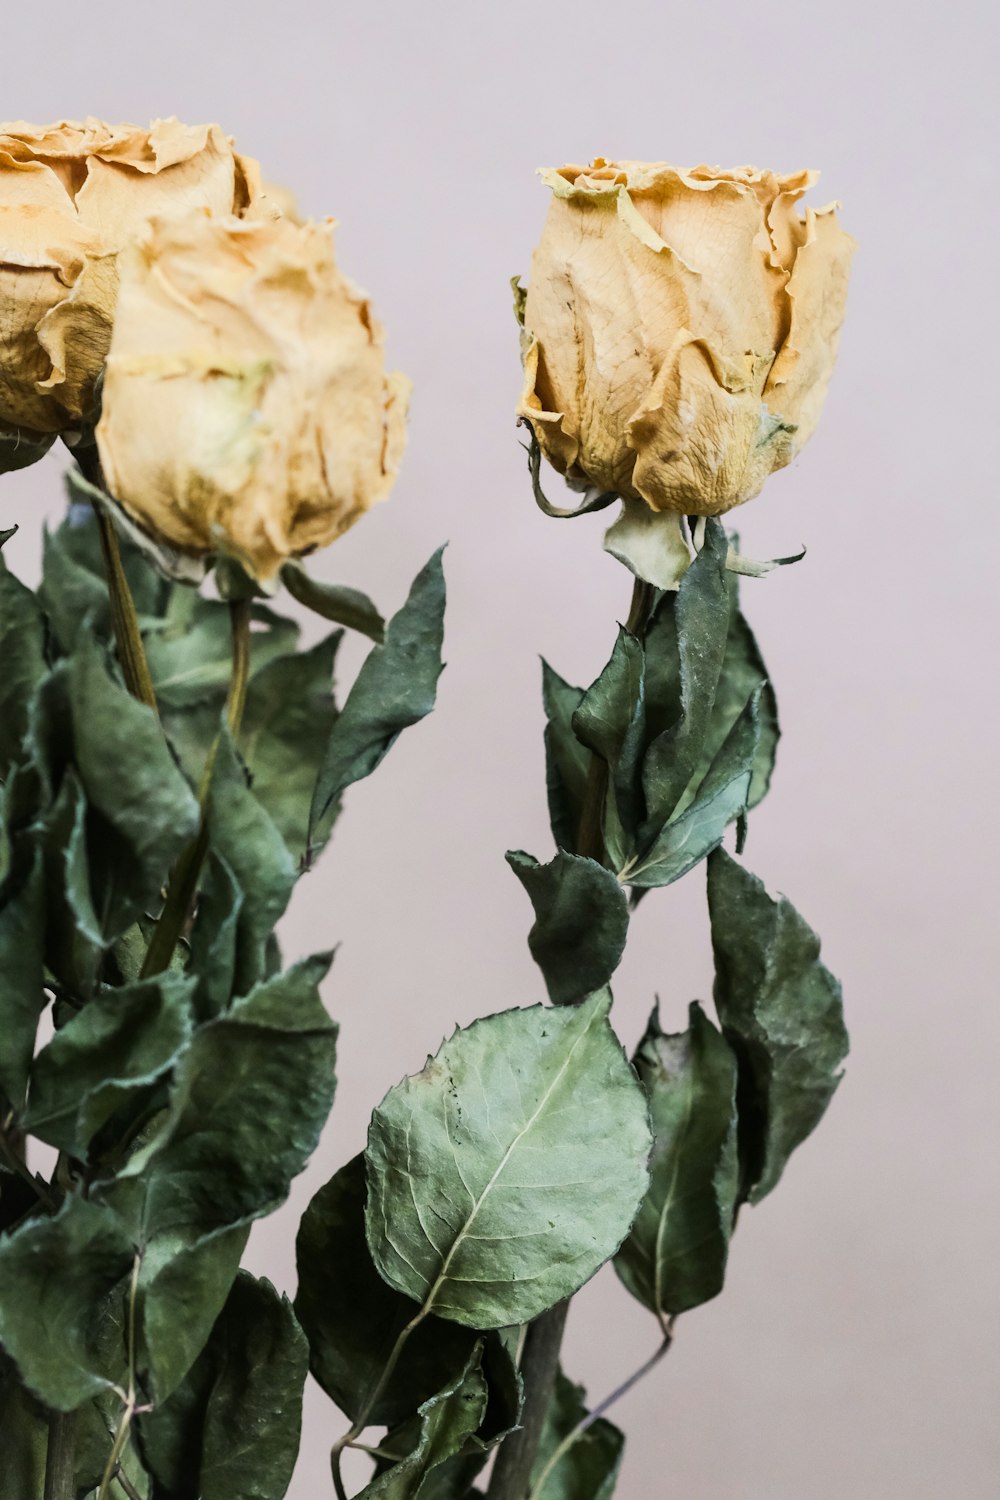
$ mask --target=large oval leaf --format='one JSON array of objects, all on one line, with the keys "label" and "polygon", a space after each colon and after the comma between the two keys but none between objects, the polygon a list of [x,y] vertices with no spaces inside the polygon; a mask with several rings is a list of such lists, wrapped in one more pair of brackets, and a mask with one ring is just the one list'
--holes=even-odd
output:
[{"label": "large oval leaf", "polygon": [[376,1266],[390,1284],[439,1315],[481,1329],[527,1321],[577,1290],[615,1252],[627,1232],[648,1184],[647,1162],[651,1141],[645,1098],[608,1021],[610,997],[603,991],[573,1009],[516,1009],[480,1020],[454,1034],[420,1072],[391,1091],[373,1116],[367,1150],[369,1193],[365,1230]]}]

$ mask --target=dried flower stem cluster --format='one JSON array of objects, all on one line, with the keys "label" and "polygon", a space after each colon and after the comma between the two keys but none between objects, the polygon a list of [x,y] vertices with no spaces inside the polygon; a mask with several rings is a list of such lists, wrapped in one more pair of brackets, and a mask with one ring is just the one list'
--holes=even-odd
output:
[{"label": "dried flower stem cluster", "polygon": [[[546,514],[569,518],[622,502],[604,545],[633,571],[632,604],[606,666],[585,690],[544,665],[546,780],[554,856],[506,855],[535,912],[528,940],[550,1003],[520,1005],[459,1028],[373,1111],[365,1149],[318,1190],[300,1221],[295,1304],[239,1267],[252,1223],[283,1201],[316,1147],[334,1097],[337,1029],[321,998],[330,951],[284,966],[276,933],[298,878],[314,868],[351,785],[374,771],[403,731],[433,710],[441,667],[446,586],[438,550],[388,623],[361,592],[315,580],[297,558],[330,543],[390,489],[404,445],[408,381],[384,370],[381,333],[366,298],[335,266],[330,224],[307,223],[215,126],[112,127],[91,121],[0,129],[0,471],[25,467],[61,436],[76,455],[67,519],[46,541],[42,585],[33,591],[7,567],[16,528],[0,531],[0,1407],[5,1500],[283,1500],[295,1465],[308,1372],[344,1414],[331,1429],[332,1488],[344,1500],[343,1452],[361,1450],[375,1462],[364,1500],[609,1500],[625,1442],[606,1412],[668,1352],[677,1319],[720,1293],[740,1209],[768,1195],[834,1095],[847,1047],[839,989],[806,922],[742,863],[748,818],[769,790],[779,733],[775,692],[740,603],[736,575],[770,568],[735,556],[718,516],[753,496],[815,428],[835,357],[852,246],[831,209],[798,211],[815,175],[603,162],[542,173],[554,196],[526,293],[518,290],[532,487]],[[694,1001],[681,1031],[664,1032],[658,1004],[629,1062],[612,1022],[612,991],[637,900],[705,865],[714,968],[714,1018]],[[655,1346],[593,1408],[560,1369],[561,1337],[575,1292],[607,1264],[649,1315]],[[340,629],[302,649],[297,624],[261,602],[282,579],[299,604],[373,642],[341,708],[332,686]],[[552,505],[540,487],[542,455],[585,497],[575,508]],[[37,1142],[57,1155],[48,1180],[34,1169]]]}]

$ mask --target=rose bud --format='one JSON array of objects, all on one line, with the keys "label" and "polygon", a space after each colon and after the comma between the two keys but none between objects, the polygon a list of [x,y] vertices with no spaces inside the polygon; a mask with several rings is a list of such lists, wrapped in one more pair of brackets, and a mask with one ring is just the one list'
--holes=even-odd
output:
[{"label": "rose bud", "polygon": [[403,448],[409,383],[403,375],[384,372],[382,333],[365,296],[335,266],[331,224],[213,218],[203,213],[154,223],[147,237],[121,254],[120,290],[97,438],[108,490],[142,528],[158,541],[196,556],[219,552],[235,558],[261,583],[271,583],[285,560],[330,543],[391,489]]},{"label": "rose bud", "polygon": [[92,419],[95,387],[109,347],[117,286],[116,254],[155,217],[200,207],[225,215],[245,213],[259,192],[258,164],[239,155],[217,125],[187,126],[174,119],[155,122],[146,131],[130,125],[111,126],[90,118],[86,122],[37,127],[21,123],[0,125],[0,428],[22,436],[29,447],[44,434],[73,433]]},{"label": "rose bud", "polygon": [[518,413],[530,423],[544,456],[573,486],[622,496],[634,528],[648,527],[649,510],[693,516],[715,516],[756,496],[768,475],[794,458],[817,424],[836,355],[854,241],[839,227],[833,205],[800,215],[797,202],[818,177],[807,170],[785,177],[750,167],[684,171],[663,163],[607,163],[598,158],[590,167],[569,166],[540,173],[554,193],[540,243],[534,253],[525,305],[525,384]]}]

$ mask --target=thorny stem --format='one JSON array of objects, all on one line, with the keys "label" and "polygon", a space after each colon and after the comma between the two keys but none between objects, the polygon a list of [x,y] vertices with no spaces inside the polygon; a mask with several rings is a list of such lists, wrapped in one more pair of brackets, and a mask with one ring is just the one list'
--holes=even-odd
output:
[{"label": "thorny stem", "polygon": [[[185,929],[194,901],[201,870],[208,852],[209,840],[207,813],[212,777],[219,746],[218,736],[212,746],[202,777],[199,799],[201,814],[198,833],[180,857],[170,879],[166,899],[146,953],[140,977],[147,978],[163,971],[169,964],[177,943]],[[227,725],[234,739],[238,734],[244,712],[249,675],[251,604],[248,599],[230,601],[232,648],[232,668],[227,706]]]},{"label": "thorny stem", "polygon": [[584,1417],[577,1424],[560,1443],[547,1461],[530,1493],[529,1500],[541,1500],[547,1480],[565,1455],[593,1424],[603,1416],[647,1374],[656,1366],[669,1350],[673,1340],[672,1319],[662,1323],[664,1334],[663,1341],[651,1357]]},{"label": "thorny stem", "polygon": [[[488,1500],[525,1500],[547,1413],[554,1391],[570,1298],[537,1317],[527,1329],[521,1365],[524,1394],[524,1412],[521,1428],[506,1439],[498,1452],[488,1491]],[[608,766],[599,756],[592,756],[587,788],[579,824],[577,853],[604,863],[606,855],[602,830],[604,802],[607,790]],[[655,597],[655,590],[643,580],[635,578],[626,630],[642,639]]]},{"label": "thorny stem", "polygon": [[[137,699],[157,713],[156,697],[140,630],[137,611],[124,569],[115,526],[105,508],[95,500],[93,506],[98,526],[111,606],[112,623],[120,662],[128,691]],[[96,448],[84,448],[77,453],[77,462],[85,478],[97,488],[104,490],[104,480]]]}]

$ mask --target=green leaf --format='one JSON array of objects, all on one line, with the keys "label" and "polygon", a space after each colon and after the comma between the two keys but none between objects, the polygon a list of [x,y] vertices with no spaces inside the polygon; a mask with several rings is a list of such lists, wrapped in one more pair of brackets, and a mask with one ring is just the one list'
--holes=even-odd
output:
[{"label": "green leaf", "polygon": [[510,1010],[455,1032],[422,1071],[390,1091],[372,1118],[366,1155],[368,1170],[367,1238],[376,1265],[389,1284],[440,1315],[479,1329],[525,1322],[577,1290],[619,1248],[646,1188],[650,1137],[645,1099],[607,1019],[611,999],[605,992],[575,1007]]},{"label": "green leaf", "polygon": [[736,1061],[729,1047],[696,1003],[691,1005],[688,1032],[664,1035],[655,1009],[634,1062],[649,1099],[654,1134],[650,1187],[630,1233],[615,1259],[616,1270],[630,1292],[661,1319],[687,1311],[717,1295],[723,1284],[737,1191],[736,1117]]},{"label": "green leaf", "polygon": [[681,515],[670,511],[654,511],[644,500],[624,497],[620,515],[605,533],[604,549],[626,566],[634,576],[661,590],[673,590],[677,588],[691,562],[691,554]]},{"label": "green leaf", "polygon": [[[195,980],[194,1009],[199,1022],[211,1019],[228,1009],[240,970],[239,941],[244,897],[230,868],[221,857],[210,852],[198,899],[197,909],[190,935],[190,956],[188,971]],[[255,940],[255,954],[260,952]]]},{"label": "green leaf", "polygon": [[44,987],[45,887],[42,857],[36,848],[26,875],[21,879],[12,871],[0,890],[0,1083],[0,1089],[15,1108],[19,1110],[24,1100],[39,1018],[47,1002]]},{"label": "green leaf", "polygon": [[[302,1218],[297,1240],[298,1289],[294,1310],[310,1344],[310,1367],[316,1380],[352,1421],[357,1417],[380,1376],[398,1334],[418,1310],[415,1303],[389,1286],[375,1270],[365,1236],[366,1179],[364,1157],[359,1154],[316,1193]],[[432,1317],[420,1324],[405,1344],[397,1368],[368,1416],[371,1423],[395,1427],[464,1368],[477,1338],[475,1332]]]},{"label": "green leaf", "polygon": [[579,827],[586,798],[592,760],[591,752],[579,740],[572,730],[572,720],[584,697],[584,691],[567,683],[543,660],[543,701],[546,718],[545,740],[547,793],[551,828],[557,847],[572,852],[576,850]]},{"label": "green leaf", "polygon": [[427,1482],[434,1469],[459,1455],[468,1438],[476,1432],[485,1415],[488,1396],[487,1383],[480,1367],[482,1344],[477,1343],[462,1373],[449,1385],[419,1407],[419,1438],[409,1455],[376,1478],[360,1493],[359,1500],[429,1500],[430,1488]]},{"label": "green leaf", "polygon": [[276,825],[248,786],[246,773],[233,748],[228,732],[223,731],[214,765],[208,805],[208,823],[211,849],[225,862],[243,896],[239,919],[238,967],[234,982],[238,994],[247,991],[264,974],[267,942],[287,906],[297,875],[297,866]]},{"label": "green leaf", "polygon": [[53,1038],[35,1060],[31,1074],[31,1093],[24,1125],[32,1134],[69,1155],[84,1159],[94,1135],[128,1099],[167,1073],[192,1035],[191,999],[193,981],[169,971],[152,980],[98,992]]},{"label": "green leaf", "polygon": [[555,1004],[574,1004],[608,983],[624,952],[629,919],[627,899],[615,876],[596,861],[560,851],[546,866],[522,851],[510,852],[505,857],[530,897],[537,918],[528,935],[529,948],[544,977],[550,1000]]},{"label": "green leaf", "polygon": [[268,1282],[240,1272],[206,1347],[185,1379],[169,1400],[138,1419],[144,1457],[158,1480],[157,1500],[281,1500],[288,1488],[297,1455],[301,1423],[302,1390],[307,1370],[307,1347],[287,1299],[279,1296]]},{"label": "green leaf", "polygon": [[240,751],[250,771],[252,791],[266,809],[296,860],[302,859],[307,847],[311,797],[337,715],[332,690],[334,659],[343,632],[335,632],[308,651],[279,657],[260,670],[250,682],[239,741]]},{"label": "green leaf", "polygon": [[437,681],[443,668],[441,660],[445,598],[442,552],[440,548],[413,582],[407,601],[387,625],[384,645],[374,647],[366,659],[331,732],[313,796],[309,828],[310,843],[322,841],[329,817],[347,786],[371,774],[402,730],[426,716],[434,708]]},{"label": "green leaf", "polygon": [[842,1076],[839,1070],[849,1048],[839,983],[821,962],[819,938],[783,896],[771,898],[761,881],[720,849],[709,860],[708,893],[716,971],[714,997],[723,1032],[735,1052],[739,1069],[738,1096],[741,1197],[756,1203],[775,1187],[791,1153],[818,1125]]},{"label": "green leaf", "polygon": [[91,814],[88,841],[92,890],[101,892],[99,917],[108,940],[119,935],[154,901],[174,861],[196,834],[200,819],[197,801],[173,760],[153,712],[133,698],[109,676],[99,646],[85,633],[70,663],[69,686],[76,763]]},{"label": "green leaf", "polygon": [[[178,587],[172,590],[166,614],[146,631],[145,645],[158,702],[172,723],[179,712],[204,703],[221,711],[232,674],[232,638],[230,606],[224,601],[206,599],[191,588]],[[296,623],[257,603],[252,607],[251,658],[251,678],[269,663],[294,651],[299,632]]]},{"label": "green leaf", "polygon": [[646,852],[627,864],[619,873],[619,880],[640,888],[664,886],[682,877],[720,844],[729,824],[745,813],[759,737],[759,688],[747,705],[712,762],[692,805],[673,821],[668,822]]},{"label": "green leaf", "polygon": [[249,1235],[250,1223],[238,1223],[184,1243],[184,1237],[163,1236],[144,1259],[139,1285],[141,1314],[139,1364],[147,1388],[157,1403],[169,1398],[202,1351],[231,1291]]},{"label": "green leaf", "polygon": [[144,1239],[189,1227],[203,1233],[261,1215],[282,1200],[314,1149],[333,1100],[336,1028],[324,1008],[317,989],[329,966],[330,955],[321,955],[296,964],[284,974],[260,984],[222,1016],[198,1028],[175,1070],[169,1105],[160,1130],[132,1156],[116,1180],[96,1189]]},{"label": "green leaf", "polygon": [[[725,568],[727,541],[721,524],[713,519],[707,526],[705,544],[683,577],[675,598],[666,595],[659,608],[665,613],[673,609],[681,703],[680,716],[653,738],[645,757],[642,776],[649,821],[645,838],[663,826],[674,813],[702,753],[724,659],[730,615],[730,601]],[[674,701],[673,685],[668,676],[667,687],[668,703]],[[658,705],[654,718],[663,718],[666,705]]]},{"label": "green leaf", "polygon": [[533,1500],[610,1500],[617,1478],[624,1447],[623,1433],[605,1418],[599,1418],[584,1431],[549,1470],[540,1489],[536,1489],[558,1447],[587,1415],[585,1392],[583,1386],[572,1384],[560,1369],[557,1377],[555,1389],[546,1417],[531,1479]]},{"label": "green leaf", "polygon": [[642,644],[623,627],[619,627],[618,637],[610,660],[598,678],[587,691],[572,719],[572,728],[578,739],[607,764],[610,775],[604,832],[612,862],[619,863],[629,839],[643,817],[642,791],[640,777],[645,734],[644,654]]},{"label": "green leaf", "polygon": [[361,591],[347,586],[330,584],[313,578],[299,560],[292,560],[283,566],[281,574],[282,582],[297,601],[323,618],[366,635],[377,644],[382,644],[385,637],[385,621],[371,600]]},{"label": "green leaf", "polygon": [[760,735],[755,756],[748,808],[756,806],[767,792],[774,766],[777,743],[780,736],[776,698],[754,635],[739,609],[737,576],[730,572],[726,574],[730,605],[730,615],[723,661],[715,691],[711,714],[704,731],[697,765],[674,813],[675,818],[691,804],[712,761],[750,699],[757,691]]},{"label": "green leaf", "polygon": [[3,1457],[4,1486],[12,1500],[43,1500],[48,1436],[48,1420],[44,1409],[19,1382],[16,1369],[0,1349],[0,1453]]},{"label": "green leaf", "polygon": [[44,614],[33,593],[10,572],[2,552],[0,552],[0,640],[3,644],[3,669],[0,673],[0,779],[6,779],[11,765],[20,754],[23,739],[27,728],[29,703],[36,687],[46,672]]},{"label": "green leaf", "polygon": [[70,1412],[119,1378],[120,1370],[108,1371],[99,1346],[101,1327],[106,1318],[106,1300],[132,1268],[133,1245],[114,1215],[92,1202],[76,1196],[68,1198],[55,1218],[31,1220],[0,1243],[0,1342],[17,1364],[25,1384],[51,1409]]}]

